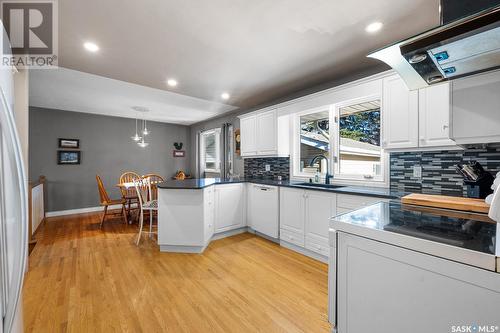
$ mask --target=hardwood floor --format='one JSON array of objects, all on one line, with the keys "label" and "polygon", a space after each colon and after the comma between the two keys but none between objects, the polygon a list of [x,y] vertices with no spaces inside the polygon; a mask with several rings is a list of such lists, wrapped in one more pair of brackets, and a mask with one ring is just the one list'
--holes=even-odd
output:
[{"label": "hardwood floor", "polygon": [[24,290],[24,319],[26,332],[295,332],[329,332],[330,328],[327,318],[327,266],[263,239],[247,233],[212,242],[203,255],[160,253],[154,241],[146,239],[139,248],[135,246],[136,227],[124,225],[120,219],[108,221],[103,230],[99,229],[99,214],[49,219],[41,228],[38,242],[29,259],[29,271],[26,276]]}]

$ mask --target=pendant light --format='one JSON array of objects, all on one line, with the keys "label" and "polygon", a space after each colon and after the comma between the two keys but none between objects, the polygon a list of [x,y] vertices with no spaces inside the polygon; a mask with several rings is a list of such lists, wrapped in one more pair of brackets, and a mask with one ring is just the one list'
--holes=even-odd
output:
[{"label": "pendant light", "polygon": [[138,135],[138,121],[136,117],[135,124],[135,135],[131,137],[132,140],[136,142],[138,142],[143,138]]},{"label": "pendant light", "polygon": [[143,137],[140,143],[139,141],[138,144],[141,148],[145,148],[150,144],[146,142],[145,142]]},{"label": "pendant light", "polygon": [[145,119],[144,122],[144,127],[143,132],[142,132],[144,136],[146,136],[150,134],[150,133],[147,128],[147,124]]}]

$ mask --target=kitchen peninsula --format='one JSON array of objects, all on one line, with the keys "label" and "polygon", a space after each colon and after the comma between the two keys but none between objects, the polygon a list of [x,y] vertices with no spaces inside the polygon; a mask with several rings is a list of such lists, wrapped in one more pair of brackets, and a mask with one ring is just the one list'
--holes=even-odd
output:
[{"label": "kitchen peninsula", "polygon": [[[363,207],[378,201],[401,197],[402,193],[392,191],[385,188],[376,188],[333,185],[325,187],[320,184],[314,184],[272,180],[231,178],[231,179],[204,178],[179,181],[168,181],[158,185],[158,243],[162,252],[202,253],[211,240],[225,237],[248,231],[297,250],[303,247],[311,249],[306,254],[323,261],[327,261],[328,251],[328,219],[337,213],[337,204],[340,204],[339,211]],[[299,208],[293,203],[293,207],[288,207],[289,195],[303,201],[308,192],[314,194],[322,206],[314,210],[314,225],[301,228],[310,231],[312,241],[309,247],[297,231],[290,232],[288,217],[280,215],[280,210],[288,211]],[[289,192],[280,190],[286,188]],[[280,194],[284,197],[280,201]]]}]

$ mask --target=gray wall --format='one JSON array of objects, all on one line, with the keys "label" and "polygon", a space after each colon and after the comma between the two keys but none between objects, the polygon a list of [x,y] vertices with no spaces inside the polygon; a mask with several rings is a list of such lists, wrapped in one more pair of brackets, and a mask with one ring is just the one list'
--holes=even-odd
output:
[{"label": "gray wall", "polygon": [[[111,198],[119,198],[120,194],[116,186],[120,175],[125,171],[131,170],[140,174],[157,173],[169,179],[178,169],[189,169],[190,144],[189,127],[185,126],[153,122],[147,122],[151,133],[148,139],[150,146],[144,149],[139,147],[131,141],[136,121],[131,119],[30,107],[29,154],[30,160],[29,176],[32,181],[43,175],[47,177],[48,185],[47,211],[56,211],[99,206],[99,199],[95,177],[99,173]],[[57,165],[58,138],[71,138],[80,139],[80,149],[82,153],[82,165]],[[173,142],[183,142],[187,157],[183,158],[172,158]]]}]

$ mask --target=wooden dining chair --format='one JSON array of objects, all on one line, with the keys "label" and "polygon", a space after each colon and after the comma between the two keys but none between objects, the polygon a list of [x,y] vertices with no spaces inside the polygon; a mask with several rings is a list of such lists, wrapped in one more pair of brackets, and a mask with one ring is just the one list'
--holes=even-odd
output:
[{"label": "wooden dining chair", "polygon": [[161,176],[156,174],[150,173],[152,174],[147,174],[142,176],[142,179],[149,179],[149,183],[151,187],[151,197],[148,197],[149,200],[157,200],[158,198],[158,187],[157,185],[162,182],[164,182],[164,178]]},{"label": "wooden dining chair", "polygon": [[101,206],[104,206],[104,212],[101,221],[100,225],[101,229],[106,217],[109,213],[107,208],[111,205],[116,205],[120,204],[122,207],[120,213],[123,217],[125,224],[127,224],[126,208],[125,207],[126,200],[122,198],[120,199],[110,199],[99,175],[96,175],[97,185],[98,183],[98,189],[100,197],[100,202]]},{"label": "wooden dining chair", "polygon": [[143,178],[137,181],[134,180],[134,186],[138,197],[139,207],[139,232],[137,240],[135,245],[139,245],[141,237],[143,230],[144,218],[144,214],[146,211],[149,212],[149,230],[144,232],[150,235],[158,233],[153,231],[153,212],[158,210],[158,204],[157,200],[148,200],[147,198],[152,196],[152,189],[150,181],[150,178]]},{"label": "wooden dining chair", "polygon": [[[122,198],[126,200],[127,204],[127,217],[130,217],[131,205],[134,203],[138,203],[138,199],[136,191],[133,186],[127,187],[120,187]],[[129,183],[133,184],[135,180],[140,180],[141,176],[136,173],[131,171],[127,171],[120,176],[119,181],[120,184]]]}]

